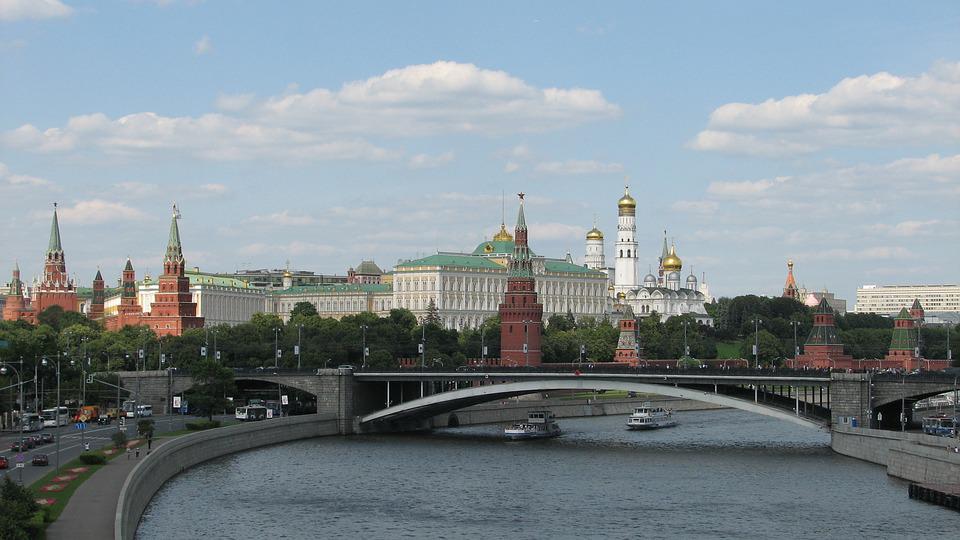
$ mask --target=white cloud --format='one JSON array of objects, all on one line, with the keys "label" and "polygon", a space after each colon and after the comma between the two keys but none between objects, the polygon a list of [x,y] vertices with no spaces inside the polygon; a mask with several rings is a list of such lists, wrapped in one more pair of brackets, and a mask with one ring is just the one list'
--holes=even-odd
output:
[{"label": "white cloud", "polygon": [[408,162],[409,167],[414,169],[435,168],[445,164],[451,163],[455,157],[454,153],[449,151],[444,153],[436,155],[421,154],[417,154],[411,157]]},{"label": "white cloud", "polygon": [[710,214],[714,212],[719,208],[719,204],[715,201],[705,200],[682,200],[674,202],[671,206],[672,209],[683,212],[688,212],[698,214]]},{"label": "white cloud", "polygon": [[504,173],[512,173],[517,171],[522,167],[519,163],[511,161],[506,163],[504,167]]},{"label": "white cloud", "polygon": [[711,182],[707,188],[707,192],[712,195],[723,197],[736,198],[752,197],[765,192],[776,186],[783,184],[789,180],[789,177],[779,177],[772,179],[763,179],[755,181],[719,181]]},{"label": "white cloud", "polygon": [[438,62],[395,69],[365,80],[345,83],[338,91],[321,88],[302,93],[294,85],[279,95],[259,100],[248,94],[218,96],[216,103],[223,112],[184,117],[164,116],[151,112],[139,112],[116,118],[99,113],[71,117],[63,127],[39,128],[28,123],[0,135],[0,142],[10,147],[36,152],[71,152],[94,151],[123,156],[174,151],[207,160],[239,160],[270,159],[304,161],[338,159],[378,160],[398,159],[402,153],[368,143],[367,137],[405,137],[457,133],[496,134],[553,130],[619,115],[619,107],[606,101],[599,91],[579,88],[536,88],[505,72],[481,69],[471,64]]},{"label": "white cloud", "polygon": [[2,142],[14,148],[45,153],[92,150],[98,150],[111,155],[125,156],[156,152],[181,152],[198,158],[220,161],[267,159],[282,159],[302,161],[337,159],[358,159],[379,160],[396,158],[396,152],[380,148],[360,139],[330,139],[313,134],[279,127],[269,127],[218,114],[209,114],[198,117],[166,117],[149,112],[124,116],[113,120],[100,113],[71,118],[64,128],[51,128],[41,131],[29,123],[2,135]]},{"label": "white cloud", "polygon": [[199,190],[204,193],[212,195],[220,195],[225,194],[228,190],[227,186],[223,184],[217,183],[208,183],[199,186]]},{"label": "white cloud", "polygon": [[580,243],[588,230],[582,226],[551,222],[542,223],[538,222],[533,222],[529,224],[530,235],[530,239],[547,241],[552,240],[565,240],[573,242],[577,242],[573,247],[580,247]]},{"label": "white cloud", "polygon": [[14,21],[30,19],[43,19],[65,17],[72,14],[73,9],[59,0],[0,0],[0,21]]},{"label": "white cloud", "polygon": [[128,198],[142,198],[153,197],[158,193],[159,187],[155,184],[132,181],[125,181],[114,184],[113,188]]},{"label": "white cloud", "polygon": [[316,219],[307,215],[301,215],[291,214],[287,209],[283,211],[265,215],[254,215],[244,221],[247,223],[262,225],[283,226],[301,226],[316,224]]},{"label": "white cloud", "polygon": [[302,93],[290,92],[250,104],[245,113],[264,123],[302,128],[319,126],[330,131],[402,136],[413,134],[470,133],[495,134],[551,130],[595,120],[616,117],[621,113],[619,107],[606,101],[599,91],[579,88],[537,88],[505,72],[483,69],[471,64],[440,61],[431,64],[411,65],[360,81],[347,82],[338,90],[318,88]]},{"label": "white cloud", "polygon": [[899,76],[884,72],[843,79],[827,91],[819,94],[800,94],[779,99],[769,99],[761,103],[728,103],[711,112],[707,127],[688,144],[694,149],[762,155],[783,155],[810,152],[831,147],[848,147],[957,142],[960,138],[960,63],[941,62],[917,76]]},{"label": "white cloud", "polygon": [[887,234],[894,237],[904,237],[909,238],[921,236],[929,236],[937,234],[949,234],[954,232],[956,228],[956,222],[934,219],[929,220],[908,220],[897,223],[893,225],[885,224],[876,224],[868,228],[871,232]]},{"label": "white cloud", "polygon": [[569,160],[567,161],[556,161],[539,163],[535,167],[536,172],[545,174],[566,175],[599,174],[605,174],[618,173],[623,171],[623,166],[619,163],[607,163],[590,160]]},{"label": "white cloud", "polygon": [[203,35],[194,45],[193,50],[196,55],[205,55],[211,53],[213,49],[212,41],[208,35]]},{"label": "white cloud", "polygon": [[28,175],[12,173],[4,163],[0,162],[0,185],[5,185],[13,187],[34,187],[51,185],[51,181],[41,178]]},{"label": "white cloud", "polygon": [[[146,215],[141,211],[119,202],[106,201],[101,199],[92,199],[77,202],[72,206],[60,206],[58,212],[60,220],[64,223],[86,225],[120,221],[128,221],[145,219]],[[49,213],[43,212],[34,215],[41,219],[49,219]]]},{"label": "white cloud", "polygon": [[912,257],[912,253],[907,249],[901,246],[875,246],[861,249],[856,249],[836,248],[799,254],[797,258],[809,261],[816,261],[820,260],[835,261],[839,260],[846,261],[877,260],[895,259],[896,260],[906,260]]},{"label": "white cloud", "polygon": [[331,255],[340,252],[335,246],[295,240],[286,244],[266,243],[257,243],[249,244],[240,248],[239,252],[243,255],[254,255],[275,254],[299,256],[308,255]]}]

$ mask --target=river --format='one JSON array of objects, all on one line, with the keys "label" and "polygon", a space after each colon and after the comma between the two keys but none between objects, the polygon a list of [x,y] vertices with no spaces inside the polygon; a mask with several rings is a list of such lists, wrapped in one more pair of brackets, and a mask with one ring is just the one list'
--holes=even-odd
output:
[{"label": "river", "polygon": [[141,540],[286,538],[695,538],[890,538],[953,537],[960,523],[957,512],[907,499],[907,483],[886,476],[885,468],[837,455],[829,449],[829,434],[734,410],[676,412],[680,426],[649,432],[625,431],[623,416],[559,419],[565,435],[551,440],[512,442],[501,440],[502,426],[486,425],[437,430],[432,433],[318,438],[228,456],[197,466],[167,483],[147,508],[136,537]]}]

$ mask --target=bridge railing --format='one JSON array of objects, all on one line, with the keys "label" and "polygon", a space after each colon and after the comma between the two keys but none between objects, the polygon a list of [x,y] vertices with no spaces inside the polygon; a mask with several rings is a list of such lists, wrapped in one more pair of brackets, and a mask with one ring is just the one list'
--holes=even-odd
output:
[{"label": "bridge railing", "polygon": [[386,369],[369,367],[353,370],[355,374],[374,373],[413,373],[422,372],[434,374],[439,373],[461,374],[466,373],[553,373],[568,374],[572,373],[593,374],[614,374],[691,375],[714,376],[815,377],[829,377],[829,370],[806,369],[786,369],[782,368],[772,369],[696,367],[691,368],[654,366],[644,366],[634,367],[613,363],[585,363],[581,365],[571,364],[545,364],[537,367],[467,366],[454,367],[428,366],[422,369]]}]

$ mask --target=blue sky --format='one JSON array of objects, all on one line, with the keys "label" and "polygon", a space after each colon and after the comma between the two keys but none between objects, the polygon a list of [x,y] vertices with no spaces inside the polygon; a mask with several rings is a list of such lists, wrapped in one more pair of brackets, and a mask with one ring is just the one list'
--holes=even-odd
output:
[{"label": "blue sky", "polygon": [[688,268],[705,273],[715,295],[780,292],[787,258],[795,259],[798,279],[810,289],[827,288],[850,300],[861,283],[956,283],[960,191],[960,6],[954,2],[808,2],[793,7],[767,2],[448,3],[0,0],[0,269],[18,262],[28,278],[41,270],[52,201],[59,201],[68,267],[80,283],[88,284],[99,265],[107,276],[118,274],[127,255],[140,271],[159,272],[171,202],[182,210],[181,231],[189,263],[214,272],[249,267],[291,267],[338,273],[368,257],[384,266],[438,250],[470,250],[499,226],[501,193],[507,193],[507,225],[515,217],[515,192],[527,192],[532,247],[539,253],[583,259],[583,236],[595,219],[607,236],[608,263],[612,265],[616,207],[626,175],[637,200],[642,272],[655,263],[665,228]]}]

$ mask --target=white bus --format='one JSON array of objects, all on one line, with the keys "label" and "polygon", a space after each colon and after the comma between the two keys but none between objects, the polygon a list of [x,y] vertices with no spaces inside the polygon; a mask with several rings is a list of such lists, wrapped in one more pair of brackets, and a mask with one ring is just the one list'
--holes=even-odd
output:
[{"label": "white bus", "polygon": [[243,421],[256,421],[265,419],[267,416],[267,407],[260,405],[250,405],[236,408],[235,415],[236,419]]},{"label": "white bus", "polygon": [[24,413],[21,418],[21,422],[23,431],[38,431],[43,429],[43,420],[41,416],[35,413]]},{"label": "white bus", "polygon": [[67,425],[70,421],[70,417],[68,408],[64,406],[59,406],[61,407],[45,409],[42,411],[43,427],[58,427]]},{"label": "white bus", "polygon": [[122,413],[126,418],[145,417],[149,417],[153,416],[152,405],[138,404],[132,400],[127,400],[122,403]]}]

